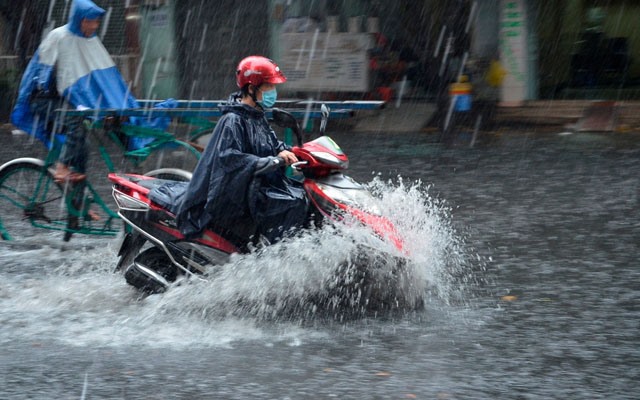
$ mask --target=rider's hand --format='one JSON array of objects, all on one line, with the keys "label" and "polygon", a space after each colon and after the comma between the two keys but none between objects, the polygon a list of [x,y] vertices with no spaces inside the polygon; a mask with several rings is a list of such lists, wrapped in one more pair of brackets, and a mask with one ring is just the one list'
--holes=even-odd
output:
[{"label": "rider's hand", "polygon": [[294,163],[299,161],[293,152],[287,150],[283,150],[277,155],[282,158],[283,158],[286,164],[290,165]]}]

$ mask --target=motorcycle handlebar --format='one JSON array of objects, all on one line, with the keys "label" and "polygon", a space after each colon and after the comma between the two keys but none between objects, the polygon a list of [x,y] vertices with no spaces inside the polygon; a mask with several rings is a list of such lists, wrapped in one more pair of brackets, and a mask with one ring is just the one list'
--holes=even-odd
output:
[{"label": "motorcycle handlebar", "polygon": [[255,173],[254,171],[254,176],[256,176],[270,172],[275,170],[286,165],[285,160],[281,157],[265,157],[265,159],[259,159],[257,167]]},{"label": "motorcycle handlebar", "polygon": [[307,165],[308,163],[308,161],[299,161],[294,163],[293,163],[290,165],[293,169],[300,170],[303,165]]},{"label": "motorcycle handlebar", "polygon": [[[259,159],[257,167],[254,176],[256,176],[270,172],[282,167],[286,166],[285,160],[281,157],[266,157],[263,159]],[[309,161],[298,161],[290,165],[293,169],[300,170],[302,166],[307,165]]]}]

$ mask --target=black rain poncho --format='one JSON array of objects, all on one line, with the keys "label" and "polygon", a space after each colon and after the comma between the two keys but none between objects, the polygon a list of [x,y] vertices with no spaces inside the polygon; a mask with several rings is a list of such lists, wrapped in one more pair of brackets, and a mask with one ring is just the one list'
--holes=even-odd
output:
[{"label": "black rain poncho", "polygon": [[281,237],[283,232],[303,222],[307,211],[307,201],[304,190],[300,184],[287,178],[283,169],[255,177],[256,166],[264,164],[265,157],[273,157],[283,150],[290,150],[289,146],[278,140],[275,133],[270,127],[263,111],[241,103],[221,107],[223,114],[215,127],[212,137],[195,169],[177,213],[178,227],[187,238],[192,238],[200,234],[204,228],[212,224],[219,227],[231,227],[247,219],[257,225],[258,231],[272,242]]}]

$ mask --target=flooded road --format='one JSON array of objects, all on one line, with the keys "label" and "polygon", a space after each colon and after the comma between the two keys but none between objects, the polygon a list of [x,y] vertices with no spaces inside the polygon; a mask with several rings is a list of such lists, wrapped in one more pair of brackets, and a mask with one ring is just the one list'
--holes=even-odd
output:
[{"label": "flooded road", "polygon": [[[640,139],[630,134],[576,134],[505,132],[489,135],[471,150],[463,143],[448,149],[437,143],[433,134],[331,134],[350,157],[350,175],[362,182],[371,182],[372,189],[381,196],[386,210],[409,237],[413,252],[414,288],[419,288],[424,308],[346,318],[338,311],[320,314],[306,309],[282,317],[282,309],[267,300],[269,293],[291,298],[318,281],[324,267],[345,248],[334,235],[320,233],[260,254],[234,257],[230,274],[212,282],[176,287],[164,295],[142,298],[113,271],[119,239],[75,238],[63,252],[56,246],[2,246],[0,253],[0,398],[21,399],[81,398],[162,399],[222,398],[296,399],[300,398],[549,399],[634,399],[640,391],[640,292],[638,176],[640,169]],[[31,150],[22,139],[11,137],[0,151],[0,163]],[[236,300],[248,298],[250,306]]]}]

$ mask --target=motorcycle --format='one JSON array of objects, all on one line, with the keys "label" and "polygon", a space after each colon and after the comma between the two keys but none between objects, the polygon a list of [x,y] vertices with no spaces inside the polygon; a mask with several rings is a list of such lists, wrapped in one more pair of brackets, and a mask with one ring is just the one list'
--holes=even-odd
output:
[{"label": "motorcycle", "polygon": [[[251,251],[249,244],[256,239],[256,228],[246,221],[237,224],[234,229],[221,230],[214,227],[208,228],[197,238],[188,240],[181,234],[176,224],[175,215],[178,205],[175,199],[167,198],[167,193],[182,193],[189,182],[170,181],[141,175],[111,173],[112,193],[118,207],[118,214],[130,228],[121,245],[116,271],[123,271],[126,282],[148,294],[165,292],[174,282],[187,278],[206,279],[209,272],[225,265],[231,254]],[[341,276],[342,290],[347,286],[359,285],[360,293],[373,275],[370,270],[374,263],[388,267],[385,281],[401,284],[406,255],[403,240],[392,222],[380,214],[373,196],[367,189],[344,173],[349,163],[348,157],[332,139],[324,135],[329,110],[323,104],[320,137],[303,144],[301,130],[294,116],[284,110],[274,109],[271,114],[274,122],[281,127],[289,128],[295,133],[298,144],[291,149],[300,161],[290,166],[300,177],[310,205],[309,225],[320,228],[325,224],[356,224],[366,227],[374,240],[386,242],[397,254],[388,254],[368,245],[359,247],[359,254],[353,259],[358,261],[359,266],[356,272],[341,265],[335,271]],[[255,172],[255,176],[284,166],[284,160],[273,156],[270,161]],[[370,296],[373,289],[369,287],[360,297]],[[159,192],[158,188],[168,186],[172,189]]]}]

